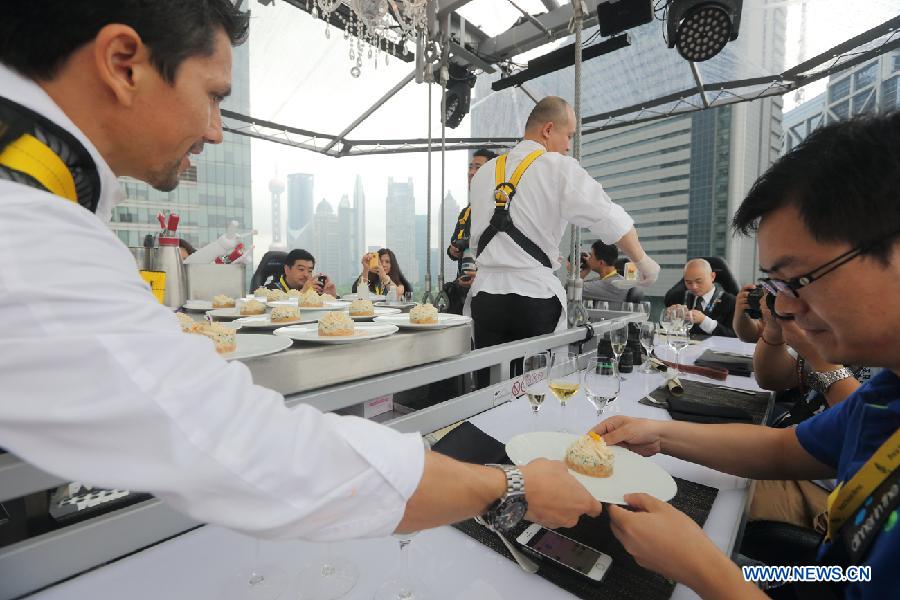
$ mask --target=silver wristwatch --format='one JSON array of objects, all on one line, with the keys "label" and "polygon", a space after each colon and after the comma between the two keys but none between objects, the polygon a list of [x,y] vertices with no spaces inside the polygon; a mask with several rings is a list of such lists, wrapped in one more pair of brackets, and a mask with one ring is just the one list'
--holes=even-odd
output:
[{"label": "silver wristwatch", "polygon": [[527,502],[525,498],[525,488],[524,477],[519,468],[511,465],[488,464],[484,466],[497,468],[505,472],[507,484],[506,493],[489,507],[483,517],[492,528],[502,532],[510,530],[523,519],[527,511]]},{"label": "silver wristwatch", "polygon": [[823,394],[835,383],[839,381],[853,376],[852,371],[846,367],[841,368],[825,372],[810,372],[807,379],[809,386],[814,390]]}]

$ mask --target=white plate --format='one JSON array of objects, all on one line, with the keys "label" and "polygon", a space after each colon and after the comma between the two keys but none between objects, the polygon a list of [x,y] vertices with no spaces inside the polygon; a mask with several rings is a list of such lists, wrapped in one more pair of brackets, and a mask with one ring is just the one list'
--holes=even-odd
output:
[{"label": "white plate", "polygon": [[222,308],[220,309],[214,309],[206,312],[206,314],[218,320],[232,320],[247,316],[266,316],[264,315],[242,315],[239,308]]},{"label": "white plate", "polygon": [[349,302],[333,301],[327,301],[322,305],[324,306],[316,307],[299,306],[300,311],[323,311],[344,310],[349,308]]},{"label": "white plate", "polygon": [[201,300],[189,300],[185,302],[182,308],[187,311],[203,312],[214,309],[211,301]]},{"label": "white plate", "polygon": [[300,341],[327,344],[345,344],[389,336],[397,332],[398,328],[392,325],[368,323],[359,323],[355,325],[355,331],[353,336],[318,336],[318,323],[312,323],[279,328],[274,331],[275,336],[282,336]]},{"label": "white plate", "polygon": [[286,326],[312,322],[313,320],[304,318],[288,321],[283,321],[275,323],[271,322],[270,314],[256,316],[239,318],[231,323],[251,329],[273,329]]},{"label": "white plate", "polygon": [[228,360],[245,359],[273,354],[284,350],[292,345],[292,340],[285,338],[281,338],[266,334],[238,334],[236,337],[237,347],[234,352],[219,355]]},{"label": "white plate", "polygon": [[[384,301],[387,297],[383,295],[379,295],[371,294],[367,298],[373,302]],[[340,297],[341,300],[350,301],[360,298],[357,293],[350,293],[352,294],[347,294]]]},{"label": "white plate", "polygon": [[637,280],[614,279],[610,281],[610,284],[619,289],[623,289],[623,290],[632,288],[638,285],[639,281]]},{"label": "white plate", "polygon": [[355,321],[372,321],[375,317],[394,315],[403,313],[400,309],[396,308],[379,307],[375,307],[374,312],[375,312],[374,316],[357,316],[350,314],[351,318]]},{"label": "white plate", "polygon": [[409,318],[409,314],[375,317],[374,322],[379,323],[392,324],[404,329],[424,330],[433,329],[442,329],[466,324],[472,321],[471,317],[444,313],[438,314],[438,323],[434,324],[424,324],[412,323]]},{"label": "white plate", "polygon": [[[590,477],[570,470],[571,474],[599,501],[625,505],[624,495],[637,492],[645,492],[666,502],[676,495],[677,488],[673,478],[659,466],[648,459],[619,446],[609,446],[615,457],[613,475],[608,478]],[[523,465],[537,458],[546,458],[554,460],[564,460],[567,449],[579,436],[573,434],[550,432],[536,432],[517,435],[506,444],[506,452],[514,464]]]},{"label": "white plate", "polygon": [[415,302],[403,302],[393,303],[381,302],[377,302],[374,306],[388,307],[399,308],[403,310],[416,306],[418,304]]}]

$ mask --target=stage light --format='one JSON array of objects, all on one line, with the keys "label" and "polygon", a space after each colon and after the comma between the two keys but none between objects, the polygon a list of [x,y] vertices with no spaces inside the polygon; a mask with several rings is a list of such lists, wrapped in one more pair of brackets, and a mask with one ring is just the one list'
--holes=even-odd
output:
[{"label": "stage light", "polygon": [[681,56],[692,62],[701,62],[716,56],[728,42],[737,39],[739,29],[742,0],[674,0],[668,5],[667,28],[669,47],[675,47]]},{"label": "stage light", "polygon": [[449,69],[450,79],[446,91],[446,126],[452,129],[457,127],[470,109],[471,91],[475,83],[475,75],[465,67],[451,63]]}]

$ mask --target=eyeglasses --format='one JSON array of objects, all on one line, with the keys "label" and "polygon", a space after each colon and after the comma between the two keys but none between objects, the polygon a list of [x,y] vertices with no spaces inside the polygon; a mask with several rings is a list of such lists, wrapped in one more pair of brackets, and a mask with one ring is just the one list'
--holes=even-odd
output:
[{"label": "eyeglasses", "polygon": [[794,297],[799,297],[798,290],[821,278],[881,243],[897,236],[900,232],[895,232],[859,246],[846,252],[801,276],[786,280],[774,278],[761,278],[759,282],[769,294],[776,295],[780,293]]}]

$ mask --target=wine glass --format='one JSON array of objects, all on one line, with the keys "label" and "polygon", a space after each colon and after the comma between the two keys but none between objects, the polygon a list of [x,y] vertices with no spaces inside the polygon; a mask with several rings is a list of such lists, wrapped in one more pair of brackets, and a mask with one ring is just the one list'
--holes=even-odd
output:
[{"label": "wine glass", "polygon": [[640,303],[640,311],[644,314],[645,314],[649,317],[651,313],[651,302],[647,301],[645,301]]},{"label": "wine glass", "polygon": [[620,388],[620,381],[618,375],[617,362],[604,358],[592,360],[588,368],[584,373],[584,387],[585,395],[597,411],[597,420],[599,421],[605,408],[617,398]]},{"label": "wine glass", "polygon": [[635,311],[635,307],[633,302],[623,302],[623,311],[628,312],[633,312]]},{"label": "wine glass", "polygon": [[653,373],[654,371],[650,365],[650,360],[652,356],[654,342],[656,331],[656,325],[650,321],[646,321],[640,324],[640,342],[647,354],[647,359],[641,369],[641,373]]},{"label": "wine glass", "polygon": [[354,587],[358,579],[357,567],[345,557],[332,553],[330,545],[325,545],[324,557],[304,564],[297,575],[299,593],[295,600],[334,600],[346,596]]},{"label": "wine glass", "polygon": [[245,572],[240,575],[241,582],[233,591],[235,592],[230,596],[235,600],[275,600],[281,597],[288,584],[287,574],[280,568],[272,564],[259,565],[260,540],[254,539],[253,561],[249,572]]},{"label": "wine glass", "polygon": [[609,333],[609,337],[616,363],[618,364],[621,356],[626,348],[628,339],[628,327],[627,324],[617,329],[611,330]]},{"label": "wine glass", "polygon": [[606,301],[595,301],[594,308],[598,310],[607,311],[609,310],[609,303]]},{"label": "wine glass", "polygon": [[690,343],[689,332],[692,325],[690,319],[688,318],[682,321],[680,327],[672,330],[673,337],[671,343],[672,347],[675,351],[675,360],[678,371],[682,373],[682,365],[680,361],[680,351]]},{"label": "wine glass", "polygon": [[524,358],[523,364],[522,387],[524,392],[527,396],[533,413],[536,419],[548,391],[547,382],[547,373],[550,362],[550,356],[548,352],[541,352],[528,355]]},{"label": "wine glass", "polygon": [[424,600],[429,594],[423,581],[414,575],[410,567],[410,552],[408,548],[416,532],[402,534],[393,534],[399,543],[401,558],[401,565],[399,573],[394,577],[381,585],[375,593],[374,600]]},{"label": "wine glass", "polygon": [[579,391],[580,381],[577,356],[564,352],[558,352],[553,355],[549,375],[549,389],[559,401],[561,406],[561,418],[562,424],[560,432],[566,432],[566,406],[569,399]]}]

